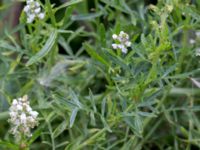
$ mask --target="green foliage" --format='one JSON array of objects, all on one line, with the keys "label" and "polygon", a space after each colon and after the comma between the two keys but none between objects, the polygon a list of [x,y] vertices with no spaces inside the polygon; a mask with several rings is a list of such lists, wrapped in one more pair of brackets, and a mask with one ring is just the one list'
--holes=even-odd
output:
[{"label": "green foliage", "polygon": [[[28,149],[39,150],[37,149],[68,150],[96,149],[115,150],[140,150],[167,149],[180,150],[184,149],[191,150],[200,148],[200,104],[199,100],[200,92],[198,78],[200,74],[198,58],[195,53],[199,45],[200,37],[195,34],[200,29],[200,2],[196,0],[158,0],[157,4],[152,4],[147,0],[92,0],[72,0],[64,2],[53,0],[40,1],[46,14],[45,20],[37,20],[31,24],[26,24],[26,15],[22,10],[19,20],[16,15],[8,11],[23,3],[4,0],[0,2],[0,19],[4,21],[0,25],[0,119],[0,149],[24,149],[22,144]],[[33,130],[33,137],[26,139],[26,143],[18,143],[9,132],[8,116],[9,106],[14,98],[22,96],[26,94],[30,97],[31,106],[39,112],[39,126]],[[118,34],[121,30],[129,34],[132,45],[127,55],[112,49],[112,34]],[[20,21],[16,26],[12,25],[16,18]],[[195,39],[196,43],[190,43],[191,39]]]}]

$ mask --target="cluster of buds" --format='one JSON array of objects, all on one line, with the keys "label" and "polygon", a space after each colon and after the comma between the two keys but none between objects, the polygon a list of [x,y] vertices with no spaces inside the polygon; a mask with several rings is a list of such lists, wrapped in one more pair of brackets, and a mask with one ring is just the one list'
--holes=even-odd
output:
[{"label": "cluster of buds", "polygon": [[116,43],[112,44],[113,49],[119,49],[124,53],[126,54],[128,51],[128,47],[132,46],[131,45],[131,42],[129,40],[129,35],[123,31],[121,31],[119,35],[115,34],[112,35],[112,37],[115,42]]},{"label": "cluster of buds", "polygon": [[38,2],[34,0],[27,0],[26,2],[26,6],[24,8],[24,12],[26,13],[27,17],[27,23],[31,23],[33,22],[35,18],[43,19],[45,17],[45,13],[43,12],[41,12],[41,8],[39,2]]},{"label": "cluster of buds", "polygon": [[28,96],[26,95],[21,98],[15,99],[14,99],[10,108],[9,111],[10,118],[9,121],[10,122],[12,126],[11,131],[11,133],[17,137],[20,137],[21,135],[29,137],[32,136],[31,133],[31,128],[33,128],[38,124],[37,115],[38,117],[38,112],[32,110],[32,108],[31,108],[28,100]]}]

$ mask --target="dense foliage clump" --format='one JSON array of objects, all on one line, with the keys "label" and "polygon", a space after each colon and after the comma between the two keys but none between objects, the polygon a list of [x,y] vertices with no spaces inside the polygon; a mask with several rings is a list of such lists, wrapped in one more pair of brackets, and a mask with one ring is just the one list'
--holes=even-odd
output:
[{"label": "dense foliage clump", "polygon": [[200,0],[160,0],[156,1],[140,0],[29,0],[20,1],[0,0],[0,58],[0,149],[5,150],[9,149],[18,150],[50,150],[96,150],[100,149],[107,150],[181,150],[185,149],[189,150],[200,149],[200,83],[198,79],[200,72],[199,66],[200,46]]}]

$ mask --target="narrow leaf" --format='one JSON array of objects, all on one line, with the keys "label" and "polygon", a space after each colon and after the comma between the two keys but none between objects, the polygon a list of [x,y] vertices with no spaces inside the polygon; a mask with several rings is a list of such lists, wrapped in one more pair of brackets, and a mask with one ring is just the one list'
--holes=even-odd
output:
[{"label": "narrow leaf", "polygon": [[37,62],[49,53],[52,49],[56,41],[57,36],[57,32],[55,29],[50,35],[47,41],[42,49],[34,56],[28,61],[26,65],[29,66]]},{"label": "narrow leaf", "polygon": [[69,1],[65,3],[56,9],[57,10],[61,9],[65,7],[67,7],[73,5],[74,5],[83,1],[84,0],[73,0]]},{"label": "narrow leaf", "polygon": [[99,61],[107,66],[109,66],[109,63],[96,52],[89,44],[85,43],[84,46],[88,54],[95,59]]},{"label": "narrow leaf", "polygon": [[70,127],[71,129],[73,125],[76,117],[77,116],[78,108],[76,107],[72,112],[70,119]]}]

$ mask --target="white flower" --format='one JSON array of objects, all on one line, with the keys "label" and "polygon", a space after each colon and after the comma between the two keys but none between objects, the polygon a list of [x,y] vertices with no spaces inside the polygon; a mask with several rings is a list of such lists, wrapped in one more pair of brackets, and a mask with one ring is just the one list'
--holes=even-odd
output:
[{"label": "white flower", "polygon": [[30,6],[28,5],[27,4],[24,8],[24,10],[26,13],[30,10]]},{"label": "white flower", "polygon": [[20,117],[21,122],[22,124],[26,124],[26,114],[24,113],[22,113]]},{"label": "white flower", "polygon": [[200,56],[200,48],[197,48],[196,51],[196,56]]},{"label": "white flower", "polygon": [[40,13],[41,9],[39,6],[38,8],[37,8],[34,10],[36,14]]},{"label": "white flower", "polygon": [[30,114],[33,118],[37,118],[38,114],[39,113],[35,111],[31,111]]},{"label": "white flower", "polygon": [[115,34],[113,34],[112,37],[115,41],[116,40],[118,36]]},{"label": "white flower", "polygon": [[36,7],[40,7],[40,5],[36,0],[35,5]]},{"label": "white flower", "polygon": [[28,105],[26,107],[26,111],[30,113],[31,111],[32,113],[32,108]]},{"label": "white flower", "polygon": [[18,111],[22,111],[23,107],[22,109],[22,106],[19,104],[16,105],[16,110]]},{"label": "white flower", "polygon": [[112,44],[113,49],[117,49],[118,48],[118,44]]},{"label": "white flower", "polygon": [[40,13],[38,16],[40,19],[44,19],[45,15],[44,13]]},{"label": "white flower", "polygon": [[120,31],[119,35],[115,34],[112,35],[113,40],[115,40],[115,43],[112,44],[113,49],[119,49],[123,52],[121,53],[125,53],[125,55],[128,51],[128,49],[126,48],[131,47],[131,42],[129,40],[129,35],[123,31]]},{"label": "white flower", "polygon": [[191,44],[195,44],[197,42],[193,39],[190,39],[189,42]]},{"label": "white flower", "polygon": [[35,1],[33,0],[27,0],[27,4],[29,4]]},{"label": "white flower", "polygon": [[17,100],[15,98],[12,103],[12,105],[17,105]]},{"label": "white flower", "polygon": [[45,15],[45,13],[43,12],[41,12],[41,7],[39,3],[40,2],[38,2],[34,0],[27,0],[26,2],[26,6],[24,8],[24,12],[26,13],[27,17],[27,23],[32,23],[36,18],[40,19],[44,19]]},{"label": "white flower", "polygon": [[17,113],[13,111],[8,114],[12,117],[10,118],[15,118],[17,114]]},{"label": "white flower", "polygon": [[131,42],[130,41],[126,41],[125,44],[128,48],[129,47],[131,46]]},{"label": "white flower", "polygon": [[38,124],[37,115],[38,117],[38,112],[32,110],[32,109],[29,104],[28,97],[26,94],[25,96],[21,97],[23,98],[14,99],[10,108],[9,111],[10,118],[9,121],[10,122],[12,127],[11,129],[12,135],[13,133],[16,137],[21,138],[21,136],[25,136],[29,137],[32,135],[31,132],[31,128],[33,128]]},{"label": "white flower", "polygon": [[119,37],[120,36],[124,36],[126,33],[124,31],[120,31]]}]

